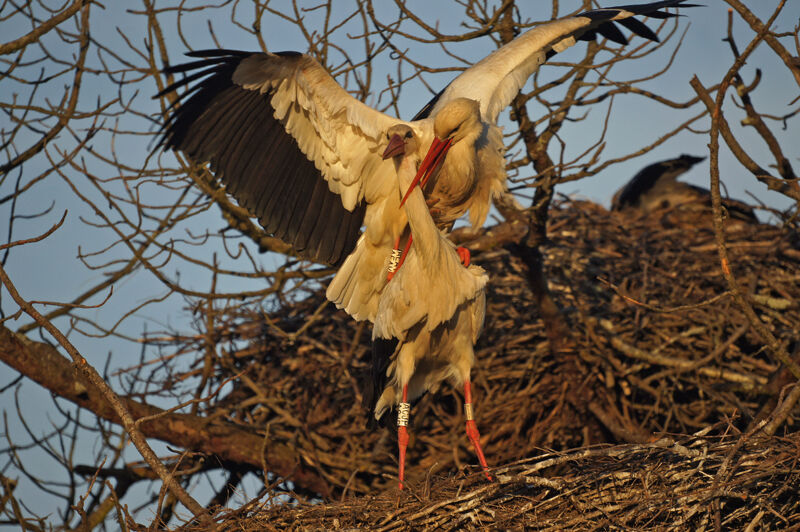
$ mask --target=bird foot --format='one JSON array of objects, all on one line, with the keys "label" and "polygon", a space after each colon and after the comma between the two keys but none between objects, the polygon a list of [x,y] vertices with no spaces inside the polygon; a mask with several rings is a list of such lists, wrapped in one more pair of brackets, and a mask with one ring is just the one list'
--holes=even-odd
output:
[{"label": "bird foot", "polygon": [[470,266],[471,256],[470,252],[467,248],[458,246],[456,250],[463,265],[466,267]]},{"label": "bird foot", "polygon": [[409,441],[409,437],[407,429],[410,411],[410,405],[407,401],[407,385],[404,385],[402,391],[402,400],[398,405],[398,416],[397,420],[398,428],[399,466],[399,489],[403,490],[403,485],[405,465],[406,451]]},{"label": "bird foot", "polygon": [[409,440],[409,436],[405,426],[399,426],[398,429],[399,462],[399,489],[403,491],[403,486],[405,463],[406,451]]},{"label": "bird foot", "polygon": [[488,470],[488,466],[480,444],[480,434],[474,419],[468,419],[466,422],[466,429],[467,435],[474,448],[485,475],[491,483],[493,480]]}]

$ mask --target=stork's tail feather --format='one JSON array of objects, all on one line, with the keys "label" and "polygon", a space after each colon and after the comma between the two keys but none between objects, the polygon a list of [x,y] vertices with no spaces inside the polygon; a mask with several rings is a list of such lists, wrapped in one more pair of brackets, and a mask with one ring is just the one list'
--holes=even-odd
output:
[{"label": "stork's tail feather", "polygon": [[375,338],[372,344],[372,362],[369,378],[364,379],[364,384],[362,394],[362,405],[368,410],[367,427],[372,429],[379,425],[387,427],[395,426],[396,412],[386,413],[378,420],[375,419],[374,413],[376,405],[388,382],[387,370],[398,344],[398,339],[387,339]]}]

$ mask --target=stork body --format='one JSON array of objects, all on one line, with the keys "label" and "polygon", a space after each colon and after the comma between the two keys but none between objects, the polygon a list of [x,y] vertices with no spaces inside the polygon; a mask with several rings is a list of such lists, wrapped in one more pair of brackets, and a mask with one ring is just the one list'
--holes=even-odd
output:
[{"label": "stork body", "polygon": [[679,157],[651,164],[643,168],[622,188],[615,194],[612,200],[612,210],[620,210],[630,207],[637,207],[646,211],[651,211],[661,207],[665,207],[685,202],[689,197],[691,185],[680,183],[676,180],[697,164],[705,160],[705,157],[699,157],[683,154]]},{"label": "stork body", "polygon": [[[442,381],[449,379],[456,385],[465,387],[465,408],[467,415],[467,434],[485,471],[487,467],[479,441],[480,436],[472,416],[470,381],[470,372],[475,360],[473,347],[482,329],[485,312],[485,288],[489,278],[483,269],[474,265],[464,266],[455,246],[436,226],[420,189],[412,187],[403,208],[414,240],[404,264],[381,294],[373,330],[374,354],[373,380],[365,387],[364,399],[377,421],[387,414],[387,410],[398,409],[398,435],[400,450],[400,485],[402,489],[407,439],[406,423],[410,402],[430,390],[435,390]],[[411,188],[419,164],[418,141],[409,125],[398,125],[389,129],[390,143],[384,156],[393,159],[396,166],[396,184],[398,196]]]},{"label": "stork body", "polygon": [[[448,101],[433,117],[433,138],[447,141],[446,156],[440,166],[430,169],[431,180],[424,186],[425,194],[431,207],[431,213],[437,226],[449,229],[453,222],[469,211],[470,222],[475,229],[482,226],[486,219],[492,197],[496,197],[504,191],[506,178],[502,132],[493,120],[484,120],[478,100],[458,97]],[[427,146],[423,139],[423,144],[419,147]]]},{"label": "stork body", "polygon": [[[275,53],[210,50],[188,53],[199,60],[167,68],[164,72],[190,74],[161,91],[160,96],[188,87],[172,104],[161,144],[183,153],[196,163],[206,162],[236,200],[258,218],[265,230],[292,245],[300,257],[341,267],[326,292],[329,299],[357,319],[375,320],[381,293],[387,285],[392,251],[404,237],[405,216],[396,193],[395,167],[381,156],[387,146],[386,130],[401,123],[410,127],[419,143],[417,157],[431,162],[424,187],[437,225],[445,228],[468,211],[473,226],[484,224],[492,196],[501,193],[505,187],[504,147],[496,119],[530,76],[549,57],[581,40],[593,40],[598,33],[617,42],[626,42],[615,21],[641,37],[658,41],[657,36],[634,16],[641,15],[663,18],[677,15],[660,10],[676,6],[691,7],[682,0],[667,0],[632,6],[596,10],[538,25],[460,74],[409,123],[374,110],[351,96],[310,56],[294,52]],[[435,156],[422,157],[428,145],[446,144]]]},{"label": "stork body", "polygon": [[[668,209],[678,208],[684,218],[696,214],[708,213],[711,205],[711,195],[708,189],[676,180],[695,165],[705,160],[705,158],[683,154],[677,158],[656,162],[643,168],[623,187],[612,198],[612,210],[623,210],[627,208],[637,208],[647,213]],[[757,224],[758,220],[751,206],[739,201],[724,197],[723,205],[732,219]]]}]

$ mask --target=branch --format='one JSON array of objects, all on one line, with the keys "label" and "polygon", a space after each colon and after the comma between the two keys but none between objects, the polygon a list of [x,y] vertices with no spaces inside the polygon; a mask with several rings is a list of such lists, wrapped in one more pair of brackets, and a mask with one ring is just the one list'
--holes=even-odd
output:
[{"label": "branch", "polygon": [[0,175],[6,174],[43,150],[51,140],[55,138],[73,117],[78,103],[85,62],[90,43],[89,28],[89,5],[83,7],[80,23],[81,27],[79,55],[75,64],[75,72],[66,109],[58,113],[59,117],[58,122],[35,143],[24,152],[0,167]]},{"label": "branch", "polygon": [[[235,425],[198,416],[178,413],[165,414],[162,409],[121,396],[120,400],[133,419],[155,416],[152,420],[141,425],[141,431],[146,437],[155,438],[182,448],[215,455],[226,461],[245,464],[258,468],[262,465],[261,449],[263,445],[263,438],[254,431],[247,431]],[[119,416],[101,394],[89,384],[87,379],[76,372],[72,364],[53,347],[47,344],[33,341],[0,325],[0,360],[58,396],[92,412],[98,417],[117,424],[122,424]],[[273,443],[263,459],[270,471],[291,480],[297,489],[305,489],[324,496],[331,492],[328,483],[315,471],[301,465],[299,455],[290,447]]]},{"label": "branch", "polygon": [[763,35],[763,39],[783,61],[789,69],[797,82],[800,86],[800,60],[789,53],[781,44],[773,33],[769,31],[769,25],[765,25],[749,10],[738,0],[726,0],[727,3],[735,9],[738,13],[750,26],[752,30],[758,34]]},{"label": "branch", "polygon": [[[722,105],[728,88],[741,67],[767,33],[769,26],[763,26],[758,35],[754,38],[741,55],[737,57],[720,84],[713,107],[709,105],[711,117],[710,144],[710,174],[714,232],[717,243],[721,270],[735,301],[745,314],[753,327],[765,343],[771,353],[787,367],[797,379],[800,379],[800,367],[792,359],[778,340],[755,313],[752,307],[743,296],[736,277],[732,272],[725,242],[725,230],[723,225],[719,175],[719,139],[723,114]],[[696,76],[691,79],[691,85],[700,97],[706,92]],[[773,22],[781,8],[777,8],[768,24]],[[785,0],[779,5],[784,6]]]},{"label": "branch", "polygon": [[2,267],[0,265],[0,280],[15,302],[31,317],[43,326],[59,343],[69,354],[78,369],[89,386],[85,386],[86,391],[93,389],[100,392],[98,399],[102,399],[121,421],[132,442],[143,457],[156,472],[168,488],[180,500],[182,504],[204,523],[214,528],[214,524],[205,509],[185,491],[161,462],[136,426],[131,414],[118,397],[99,374],[77,350],[74,346],[52,323],[48,321],[28,302],[22,298]]},{"label": "branch", "polygon": [[[724,115],[720,113],[717,119],[720,133],[733,154],[742,165],[753,174],[756,179],[766,185],[769,189],[780,193],[788,197],[800,202],[800,194],[791,183],[773,176],[750,157],[745,150],[738,142],[732,132]],[[714,110],[714,100],[710,97],[709,89],[704,87],[696,76],[689,82],[710,112]]]},{"label": "branch", "polygon": [[76,0],[72,5],[50,19],[37,26],[34,30],[23,36],[13,41],[0,45],[0,55],[12,53],[23,48],[36,41],[42,36],[47,33],[58,25],[72,16],[80,10],[84,5],[88,3],[88,0]]}]

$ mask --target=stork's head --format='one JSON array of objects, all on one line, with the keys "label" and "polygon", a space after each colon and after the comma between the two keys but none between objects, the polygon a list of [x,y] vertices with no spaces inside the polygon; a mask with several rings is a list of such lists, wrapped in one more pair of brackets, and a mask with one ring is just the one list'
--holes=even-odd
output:
[{"label": "stork's head", "polygon": [[389,128],[386,134],[388,144],[382,156],[384,160],[391,157],[398,160],[407,154],[417,153],[419,145],[418,139],[411,127],[405,124],[398,124]]},{"label": "stork's head", "polygon": [[401,201],[401,205],[405,202],[413,187],[421,181],[423,185],[444,160],[446,154],[452,145],[467,138],[477,139],[483,128],[481,121],[480,109],[477,101],[466,98],[457,98],[447,103],[436,115],[434,119],[434,132],[435,136],[427,153],[409,190]]},{"label": "stork's head", "polygon": [[434,119],[434,133],[437,138],[443,141],[451,139],[451,143],[456,143],[471,134],[479,133],[482,129],[479,104],[476,100],[465,98],[457,98],[446,104],[436,115]]}]

